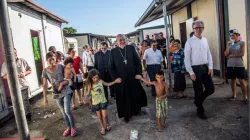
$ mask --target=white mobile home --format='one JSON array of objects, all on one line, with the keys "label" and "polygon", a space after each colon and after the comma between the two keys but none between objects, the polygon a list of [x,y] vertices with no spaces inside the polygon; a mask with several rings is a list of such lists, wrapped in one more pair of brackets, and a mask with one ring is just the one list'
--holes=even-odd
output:
[{"label": "white mobile home", "polygon": [[[63,37],[61,27],[61,23],[67,23],[67,21],[59,17],[43,8],[31,0],[19,0],[15,1],[8,1],[8,9],[12,34],[13,41],[19,57],[24,59],[28,62],[32,69],[32,72],[27,78],[30,85],[30,89],[32,93],[31,97],[37,94],[42,92],[41,85],[42,84],[41,79],[41,75],[42,71],[46,64],[45,56],[48,51],[49,46],[55,46],[58,51],[64,52],[63,41]],[[2,45],[1,41],[0,42],[0,66],[4,61]],[[8,90],[6,84],[4,90],[0,89],[1,93],[7,95],[7,99],[10,100],[10,95]],[[0,99],[0,102],[7,101],[4,99]],[[5,98],[5,96],[0,96],[0,98]],[[1,33],[0,31],[0,40],[1,40]],[[5,79],[3,82],[6,83]]]}]

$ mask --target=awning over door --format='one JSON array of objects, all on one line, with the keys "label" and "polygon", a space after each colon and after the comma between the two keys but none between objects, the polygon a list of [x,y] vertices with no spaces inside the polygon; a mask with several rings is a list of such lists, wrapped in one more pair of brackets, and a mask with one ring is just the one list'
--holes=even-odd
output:
[{"label": "awning over door", "polygon": [[[160,2],[164,0],[153,0],[152,2],[141,17],[140,18],[134,26],[136,27],[153,21],[159,19],[163,17],[163,13],[162,2]],[[194,1],[195,0],[166,0],[166,6],[167,4],[166,10],[167,8],[167,14],[170,15],[182,8],[188,4]]]}]

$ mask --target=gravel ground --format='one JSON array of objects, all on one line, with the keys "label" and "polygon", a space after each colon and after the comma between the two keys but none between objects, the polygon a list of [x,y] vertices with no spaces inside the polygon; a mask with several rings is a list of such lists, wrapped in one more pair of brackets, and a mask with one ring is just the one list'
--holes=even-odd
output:
[{"label": "gravel ground", "polygon": [[[236,101],[230,101],[226,98],[231,95],[231,90],[229,85],[225,84],[223,85],[217,85],[215,93],[206,100],[204,104],[206,109],[206,113],[209,119],[205,121],[196,117],[196,111],[193,102],[194,98],[193,89],[188,87],[185,93],[189,97],[185,99],[175,99],[169,98],[168,102],[169,106],[169,114],[167,122],[167,128],[161,133],[156,130],[155,115],[155,109],[154,98],[150,96],[149,87],[144,87],[147,92],[148,98],[148,107],[144,108],[141,114],[133,117],[131,121],[127,123],[117,117],[116,105],[113,99],[108,109],[109,118],[113,129],[105,136],[100,136],[100,127],[96,115],[88,109],[87,105],[83,105],[73,112],[78,130],[78,136],[74,138],[69,137],[65,138],[61,136],[65,128],[65,124],[57,107],[55,102],[50,97],[49,106],[45,107],[42,104],[43,99],[39,99],[34,102],[32,106],[33,116],[33,121],[29,123],[29,126],[31,137],[44,137],[48,140],[100,140],[104,139],[111,140],[128,140],[130,135],[130,131],[134,129],[139,130],[139,139],[142,140],[248,140],[248,107],[241,102],[243,96],[239,93]],[[18,137],[14,118],[4,125],[0,127],[0,138],[5,137]],[[44,119],[44,116],[49,114],[50,118]],[[239,88],[237,92],[241,92]]]}]

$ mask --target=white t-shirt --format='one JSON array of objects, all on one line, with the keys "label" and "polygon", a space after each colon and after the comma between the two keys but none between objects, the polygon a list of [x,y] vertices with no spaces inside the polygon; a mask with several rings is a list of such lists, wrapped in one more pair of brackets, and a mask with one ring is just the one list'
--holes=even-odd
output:
[{"label": "white t-shirt", "polygon": [[164,60],[162,54],[160,50],[156,49],[155,51],[151,48],[150,48],[146,50],[143,57],[143,60],[146,60],[146,64],[149,65],[162,64],[160,63]]},{"label": "white t-shirt", "polygon": [[84,51],[82,57],[83,66],[84,65],[86,65],[86,62],[85,64],[87,57],[88,54],[90,54],[86,51]]},{"label": "white t-shirt", "polygon": [[[31,70],[31,68],[27,62],[27,61],[21,58],[19,58],[16,62],[17,70],[18,74],[24,73],[25,72]],[[29,83],[27,82],[26,77],[22,78],[19,78],[20,88],[20,89],[24,89],[28,87],[29,87]],[[7,71],[5,61],[2,65],[1,72],[1,76],[3,76],[7,74]]]},{"label": "white t-shirt", "polygon": [[95,60],[95,59],[94,55],[90,54],[88,54],[86,59],[85,62],[86,66],[94,66]]}]

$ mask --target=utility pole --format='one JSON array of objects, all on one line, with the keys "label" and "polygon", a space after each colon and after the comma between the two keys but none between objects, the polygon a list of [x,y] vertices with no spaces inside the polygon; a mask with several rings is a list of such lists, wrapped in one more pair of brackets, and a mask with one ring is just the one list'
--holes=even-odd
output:
[{"label": "utility pole", "polygon": [[[247,51],[247,63],[248,61],[247,65],[248,63],[247,68],[247,73],[248,79],[247,83],[248,89],[248,100],[249,102],[250,92],[250,63],[249,65],[250,61],[250,47],[249,49],[250,45],[250,2],[249,0],[245,0],[246,18],[246,38],[247,48],[248,46]],[[250,113],[248,113],[249,129],[249,138],[250,136]],[[249,111],[247,112],[250,112],[250,105],[248,102],[248,107]]]},{"label": "utility pole", "polygon": [[166,4],[166,0],[161,1],[163,2],[163,13],[165,26],[166,34],[166,49],[167,55],[166,53],[167,58],[168,68],[169,84],[169,89],[171,93],[172,89],[172,86],[171,73],[170,59],[169,54],[169,47],[170,45],[169,36],[170,38],[169,29],[168,19],[167,16],[168,18],[167,13]]},{"label": "utility pole", "polygon": [[14,55],[14,49],[11,31],[7,4],[7,0],[0,0],[0,25],[2,33],[3,45],[4,55],[7,72],[7,77],[11,95],[12,103],[13,105],[15,118],[18,130],[19,136],[21,140],[30,140],[29,130],[28,127],[26,118],[25,113],[22,96],[21,97],[21,92],[19,86],[19,81],[17,75],[18,75],[17,71],[16,62]]}]

